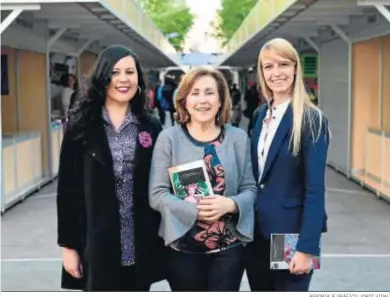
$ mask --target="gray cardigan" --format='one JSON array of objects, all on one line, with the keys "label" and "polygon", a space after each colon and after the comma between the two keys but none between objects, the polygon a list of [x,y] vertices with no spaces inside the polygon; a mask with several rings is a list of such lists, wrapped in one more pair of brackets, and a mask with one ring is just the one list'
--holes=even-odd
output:
[{"label": "gray cardigan", "polygon": [[[159,235],[164,239],[167,246],[183,236],[196,222],[198,211],[195,204],[179,199],[173,195],[168,171],[169,167],[183,164],[202,159],[204,154],[204,148],[196,146],[188,138],[180,125],[176,125],[161,132],[156,142],[154,149],[150,174],[149,189],[149,201],[152,208],[160,212],[162,218],[159,231]],[[229,125],[225,125],[226,132],[224,142],[215,148],[225,172],[226,187],[224,196],[229,197],[235,201],[239,210],[239,219],[236,228],[236,234],[243,243],[253,241],[254,223],[254,206],[256,195],[256,184],[253,176],[250,152],[250,141],[247,135],[243,130]]]}]

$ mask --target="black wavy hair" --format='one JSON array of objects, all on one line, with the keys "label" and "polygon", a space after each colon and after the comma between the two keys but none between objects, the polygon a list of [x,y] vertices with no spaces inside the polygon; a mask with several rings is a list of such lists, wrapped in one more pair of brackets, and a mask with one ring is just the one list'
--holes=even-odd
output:
[{"label": "black wavy hair", "polygon": [[101,52],[95,64],[94,69],[86,85],[79,93],[75,106],[70,112],[70,120],[74,133],[75,138],[83,137],[92,126],[96,125],[98,121],[102,119],[102,109],[106,100],[106,90],[111,81],[113,69],[117,62],[123,58],[130,56],[134,59],[138,76],[138,84],[139,88],[130,102],[131,111],[140,119],[146,115],[146,104],[145,91],[146,85],[139,58],[133,51],[128,48],[121,45],[114,45],[107,48]]}]

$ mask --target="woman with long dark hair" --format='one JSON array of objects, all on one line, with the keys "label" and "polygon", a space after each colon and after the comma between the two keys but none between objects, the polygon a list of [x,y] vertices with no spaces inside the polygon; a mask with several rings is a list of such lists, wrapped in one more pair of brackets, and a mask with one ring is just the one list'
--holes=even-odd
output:
[{"label": "woman with long dark hair", "polygon": [[58,180],[57,206],[58,216],[58,244],[63,248],[63,264],[62,287],[90,291],[148,291],[152,283],[162,279],[159,269],[164,266],[159,264],[163,244],[157,235],[160,218],[159,214],[150,208],[148,202],[148,186],[150,166],[154,144],[157,137],[162,128],[158,120],[147,113],[145,103],[145,83],[139,60],[135,54],[127,48],[120,46],[111,46],[101,53],[84,94],[80,94],[74,107],[71,111],[61,150]]}]

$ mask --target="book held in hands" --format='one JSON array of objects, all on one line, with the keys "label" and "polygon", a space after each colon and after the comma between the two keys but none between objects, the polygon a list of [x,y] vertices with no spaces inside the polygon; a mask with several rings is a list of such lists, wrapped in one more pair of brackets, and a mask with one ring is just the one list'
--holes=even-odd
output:
[{"label": "book held in hands", "polygon": [[[285,270],[289,269],[290,263],[292,259],[296,252],[296,248],[299,238],[299,234],[291,233],[289,234],[271,234],[270,249],[271,254],[270,257],[270,269],[275,270]],[[316,256],[317,257],[313,257],[313,265],[312,269],[320,269],[320,257]]]},{"label": "book held in hands", "polygon": [[201,160],[192,162],[172,167],[171,166],[168,170],[172,186],[175,196],[188,202],[197,203],[199,199],[204,197],[209,196],[214,194],[212,188],[206,168],[205,164],[203,160]]}]

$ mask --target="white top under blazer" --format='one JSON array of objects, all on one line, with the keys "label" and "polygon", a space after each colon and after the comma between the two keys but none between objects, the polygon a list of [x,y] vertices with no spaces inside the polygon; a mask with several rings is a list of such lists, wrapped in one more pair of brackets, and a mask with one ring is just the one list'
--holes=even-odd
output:
[{"label": "white top under blazer", "polygon": [[276,105],[276,106],[272,104],[273,100],[269,101],[269,107],[263,122],[257,149],[258,151],[259,176],[260,182],[262,175],[272,141],[276,133],[282,119],[286,111],[291,100],[288,100],[280,104]]}]

